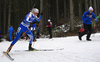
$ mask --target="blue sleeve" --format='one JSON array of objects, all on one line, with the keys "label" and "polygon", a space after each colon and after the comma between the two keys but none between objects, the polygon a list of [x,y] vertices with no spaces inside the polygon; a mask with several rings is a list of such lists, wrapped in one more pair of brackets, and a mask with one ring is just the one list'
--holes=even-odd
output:
[{"label": "blue sleeve", "polygon": [[82,20],[88,20],[89,18],[89,16],[87,16],[87,12],[85,12],[82,17]]},{"label": "blue sleeve", "polygon": [[93,17],[95,20],[96,17],[94,13],[93,12]]},{"label": "blue sleeve", "polygon": [[95,22],[96,21],[98,21],[98,20],[95,15],[94,12],[92,17],[95,19],[96,18]]},{"label": "blue sleeve", "polygon": [[41,18],[41,14],[39,18],[37,18],[35,19],[39,22]]}]

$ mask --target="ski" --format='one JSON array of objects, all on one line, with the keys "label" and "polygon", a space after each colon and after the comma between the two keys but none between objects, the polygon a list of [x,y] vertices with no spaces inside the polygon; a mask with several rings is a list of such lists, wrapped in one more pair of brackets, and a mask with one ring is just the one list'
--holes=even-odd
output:
[{"label": "ski", "polygon": [[[9,55],[11,54],[7,53],[4,55],[12,61],[15,60]],[[2,52],[5,53],[5,51]]]},{"label": "ski", "polygon": [[27,51],[54,51],[59,50],[63,50],[65,48],[60,48],[62,49],[40,49],[28,50],[16,50],[15,52]]}]

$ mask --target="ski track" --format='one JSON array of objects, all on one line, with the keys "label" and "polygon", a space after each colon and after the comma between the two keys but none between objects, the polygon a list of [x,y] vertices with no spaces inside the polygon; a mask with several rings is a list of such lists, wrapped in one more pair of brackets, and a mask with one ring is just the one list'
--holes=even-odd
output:
[{"label": "ski track", "polygon": [[[22,40],[22,39],[17,42],[14,46],[9,54],[12,55],[10,56],[16,60],[13,61],[9,60],[6,56],[2,57],[4,58],[0,57],[0,62],[100,62],[100,33],[95,33],[97,34],[93,34],[91,35],[92,41],[86,41],[86,34],[82,39],[84,40],[80,41],[78,40],[78,36],[64,37],[50,39],[44,38],[37,39],[37,43],[36,41],[34,47],[37,49],[57,49],[64,48],[63,50],[47,51],[31,51],[27,52],[23,51],[19,52],[15,52],[15,50],[27,50],[28,48],[29,40]],[[11,43],[12,42],[5,41],[5,39],[3,43],[2,41],[0,44],[1,49],[0,47],[0,56],[4,55],[3,54],[2,52],[7,50],[7,49]]]}]

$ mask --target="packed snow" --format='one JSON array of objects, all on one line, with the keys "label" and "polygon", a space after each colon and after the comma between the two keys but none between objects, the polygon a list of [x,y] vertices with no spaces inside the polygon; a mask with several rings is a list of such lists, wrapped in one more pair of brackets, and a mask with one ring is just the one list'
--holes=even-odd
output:
[{"label": "packed snow", "polygon": [[[28,48],[29,40],[25,41],[27,40],[22,40],[22,39],[17,42],[14,46],[10,53],[9,53],[11,56],[12,57],[16,60],[13,61],[9,60],[6,56],[2,57],[0,57],[0,62],[100,62],[100,33],[96,33],[98,34],[93,34],[91,35],[92,41],[86,41],[86,34],[82,39],[84,40],[80,41],[77,36],[68,37],[56,38],[51,39],[45,38],[41,38],[36,40],[38,41],[36,43],[35,41],[34,48],[41,49],[57,49],[64,48],[63,50],[47,51],[36,51],[24,52],[26,51],[15,52],[15,50],[27,50]],[[4,41],[0,43],[0,56],[4,55],[3,54],[2,52],[7,50],[7,49],[11,43],[12,42],[5,41],[4,39]]]}]

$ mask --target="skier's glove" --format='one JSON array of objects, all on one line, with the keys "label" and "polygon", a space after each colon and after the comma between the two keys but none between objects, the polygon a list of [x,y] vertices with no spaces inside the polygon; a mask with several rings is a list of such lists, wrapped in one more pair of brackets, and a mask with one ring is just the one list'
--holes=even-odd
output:
[{"label": "skier's glove", "polygon": [[98,19],[95,20],[98,21]]},{"label": "skier's glove", "polygon": [[41,15],[42,17],[43,13],[42,11],[40,15]]},{"label": "skier's glove", "polygon": [[97,17],[95,20],[96,21],[98,21]]},{"label": "skier's glove", "polygon": [[39,25],[40,22],[41,21],[37,22]]}]

